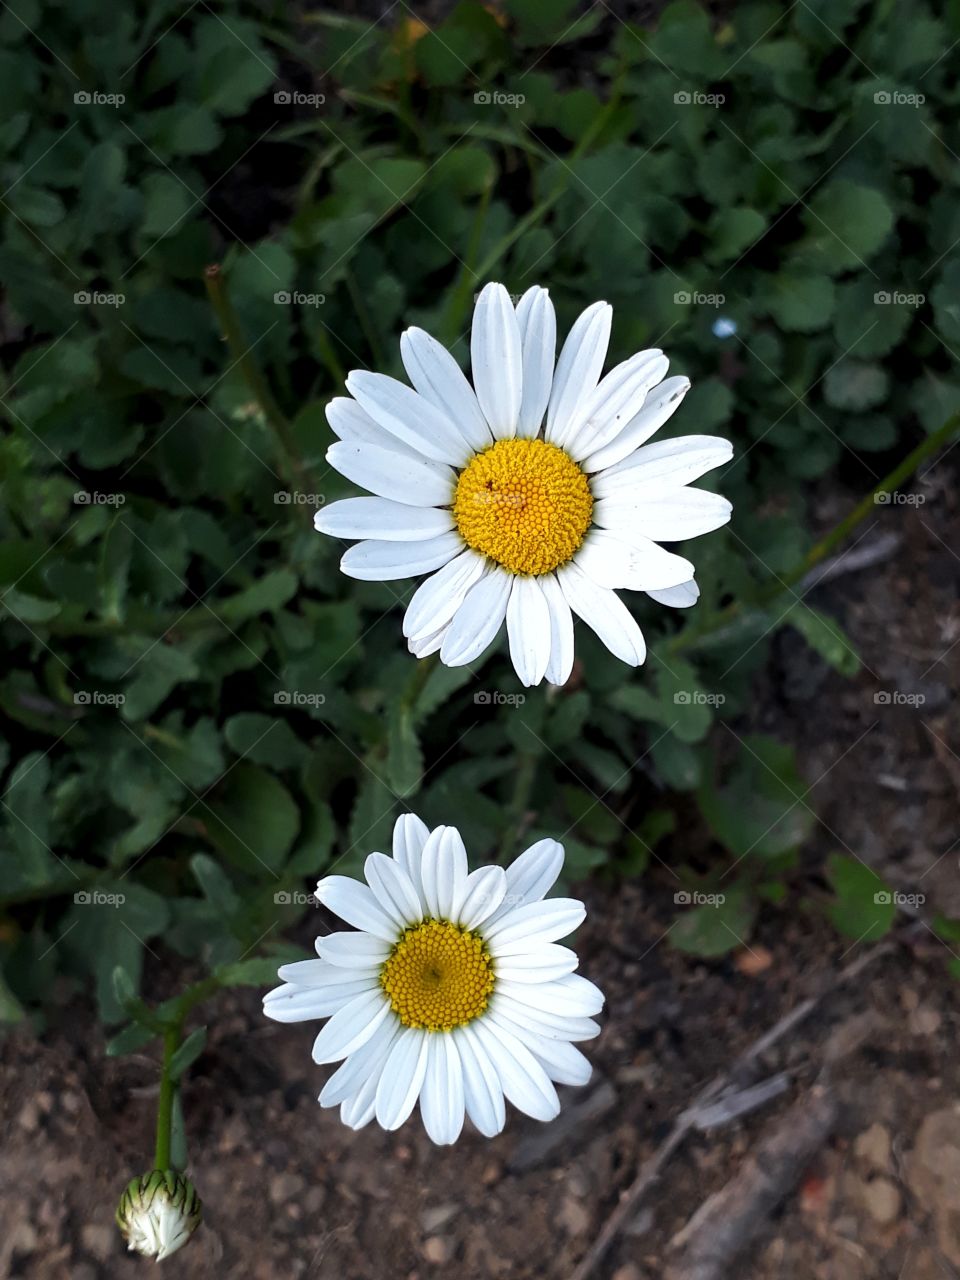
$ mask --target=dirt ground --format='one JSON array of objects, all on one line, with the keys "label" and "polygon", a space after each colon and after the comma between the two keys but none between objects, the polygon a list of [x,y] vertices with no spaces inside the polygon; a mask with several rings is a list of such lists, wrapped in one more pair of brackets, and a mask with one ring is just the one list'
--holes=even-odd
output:
[{"label": "dirt ground", "polygon": [[[211,1042],[191,1072],[184,1099],[192,1141],[192,1175],[205,1204],[205,1223],[189,1246],[163,1265],[167,1276],[251,1280],[422,1280],[445,1275],[568,1280],[634,1178],[699,1090],[821,984],[835,984],[817,1008],[754,1062],[753,1082],[785,1073],[779,1096],[738,1120],[689,1133],[591,1274],[604,1280],[701,1280],[939,1280],[960,1277],[960,1072],[957,983],[946,972],[944,947],[923,924],[904,915],[891,948],[853,981],[836,986],[835,975],[869,949],[838,936],[822,915],[824,857],[846,845],[875,866],[899,891],[926,895],[920,914],[960,913],[957,715],[951,696],[960,656],[960,533],[955,466],[958,451],[912,487],[924,504],[880,507],[861,532],[860,551],[887,539],[882,561],[819,586],[809,599],[841,618],[867,663],[853,682],[834,674],[787,632],[778,638],[752,718],[731,728],[771,731],[796,744],[821,822],[785,903],[767,907],[751,945],[718,962],[702,963],[670,949],[663,939],[674,914],[672,878],[657,869],[632,884],[582,887],[591,912],[578,940],[583,970],[607,992],[603,1034],[587,1048],[597,1069],[590,1087],[570,1093],[561,1119],[546,1127],[512,1113],[505,1133],[490,1143],[470,1132],[454,1148],[437,1151],[414,1122],[393,1136],[371,1128],[355,1136],[314,1101],[327,1071],[310,1063],[311,1028],[265,1023],[255,990],[227,993],[207,1009]],[[122,1280],[144,1272],[145,1262],[125,1255],[111,1215],[126,1179],[147,1166],[152,1140],[154,1071],[144,1059],[107,1060],[90,1009],[74,1000],[59,1007],[42,1042],[21,1031],[2,1045],[0,1100],[5,1152],[0,1167],[0,1275],[35,1280]],[[762,1176],[777,1179],[762,1145],[802,1129],[824,1084],[836,1102],[836,1122],[815,1143],[782,1193],[744,1215],[744,1256],[714,1272],[685,1269],[692,1215],[760,1155]],[[824,498],[817,516],[828,528],[850,499]],[[925,698],[919,705],[876,702],[876,692],[898,690]],[[154,980],[175,987],[180,975],[173,966]]]}]

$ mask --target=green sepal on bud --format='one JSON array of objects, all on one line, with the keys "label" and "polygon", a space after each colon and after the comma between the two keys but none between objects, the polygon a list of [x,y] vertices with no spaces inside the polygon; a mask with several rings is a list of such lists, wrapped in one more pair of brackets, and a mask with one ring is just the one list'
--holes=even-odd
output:
[{"label": "green sepal on bud", "polygon": [[201,1221],[201,1202],[191,1182],[175,1170],[155,1170],[131,1180],[122,1196],[116,1212],[116,1221],[131,1250],[161,1260],[171,1255],[185,1243]]}]

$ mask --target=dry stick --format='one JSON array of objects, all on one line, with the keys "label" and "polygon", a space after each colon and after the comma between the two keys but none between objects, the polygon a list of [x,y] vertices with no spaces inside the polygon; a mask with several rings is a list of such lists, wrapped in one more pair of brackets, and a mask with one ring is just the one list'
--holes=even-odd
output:
[{"label": "dry stick", "polygon": [[836,1124],[839,1109],[833,1089],[819,1084],[804,1094],[762,1140],[729,1183],[705,1201],[682,1230],[676,1242],[685,1246],[681,1259],[667,1271],[667,1280],[723,1280],[735,1259],[754,1238],[783,1199],[787,1196],[808,1163],[824,1144]]},{"label": "dry stick", "polygon": [[662,1168],[694,1128],[700,1108],[714,1099],[764,1053],[809,1016],[827,995],[853,980],[878,959],[891,953],[919,927],[914,923],[905,927],[900,933],[866,952],[834,976],[824,979],[816,992],[798,1004],[742,1053],[733,1064],[701,1090],[687,1109],[678,1117],[664,1142],[640,1167],[634,1180],[624,1193],[594,1242],[572,1275],[571,1280],[588,1280],[616,1237],[636,1211],[643,1196],[659,1176]]}]

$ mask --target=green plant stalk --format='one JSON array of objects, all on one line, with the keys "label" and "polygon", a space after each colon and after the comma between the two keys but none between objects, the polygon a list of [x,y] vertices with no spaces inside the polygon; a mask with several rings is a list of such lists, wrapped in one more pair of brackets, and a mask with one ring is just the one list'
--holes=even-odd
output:
[{"label": "green plant stalk", "polygon": [[955,413],[935,432],[922,441],[889,473],[878,482],[834,528],[812,546],[799,562],[760,591],[758,599],[745,606],[738,600],[718,612],[702,630],[688,629],[674,636],[668,646],[668,651],[674,653],[692,648],[739,617],[747,609],[770,604],[788,591],[839,546],[875,510],[877,493],[895,491],[914,474],[921,464],[960,431],[960,413]]},{"label": "green plant stalk", "polygon": [[164,1050],[158,1103],[154,1168],[163,1171],[170,1169],[171,1139],[173,1104],[177,1086],[171,1075],[171,1065],[173,1056],[180,1044],[182,1022],[178,1020],[164,1032]]},{"label": "green plant stalk", "polygon": [[206,268],[204,278],[208,296],[230,350],[255,400],[278,439],[283,455],[298,479],[305,480],[306,474],[303,460],[286,417],[276,401],[253,353],[243,334],[237,314],[229,297],[221,267],[216,263]]}]

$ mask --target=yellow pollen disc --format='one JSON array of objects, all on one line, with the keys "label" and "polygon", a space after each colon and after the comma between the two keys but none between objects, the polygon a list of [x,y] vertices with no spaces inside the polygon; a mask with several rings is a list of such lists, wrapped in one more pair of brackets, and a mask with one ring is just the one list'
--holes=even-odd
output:
[{"label": "yellow pollen disc", "polygon": [[514,574],[538,575],[549,572],[570,559],[579,547],[591,521],[593,500],[586,475],[562,449],[542,440],[512,439],[499,441],[474,457],[459,475],[453,510],[459,532],[470,547],[488,556]]},{"label": "yellow pollen disc", "polygon": [[406,930],[382,967],[380,981],[394,1011],[405,1026],[434,1031],[447,1031],[470,1022],[485,1010],[495,983],[491,957],[483,941],[478,935],[442,920],[431,919]]}]

